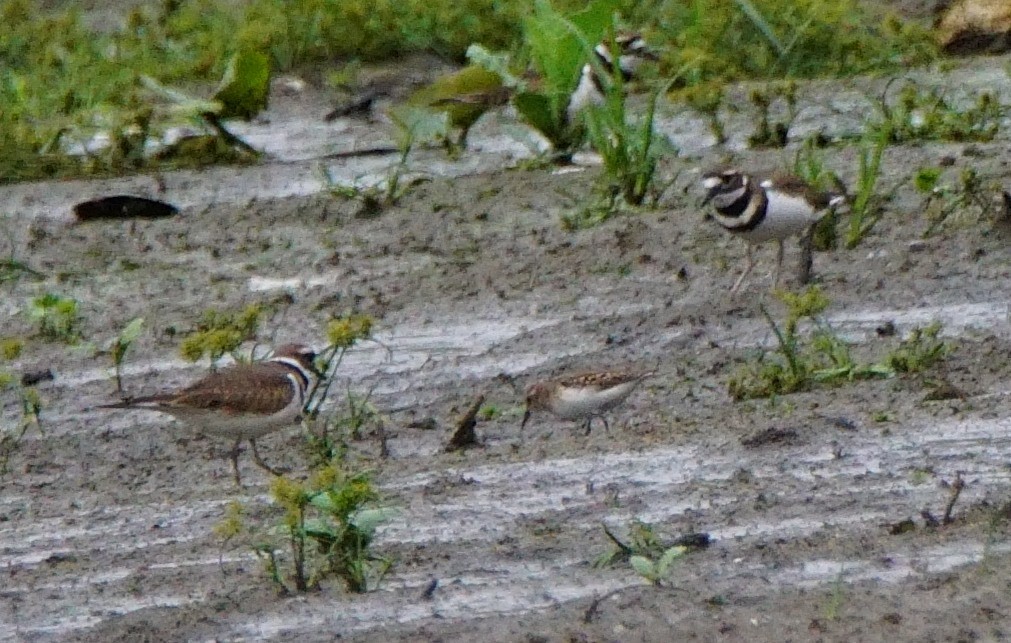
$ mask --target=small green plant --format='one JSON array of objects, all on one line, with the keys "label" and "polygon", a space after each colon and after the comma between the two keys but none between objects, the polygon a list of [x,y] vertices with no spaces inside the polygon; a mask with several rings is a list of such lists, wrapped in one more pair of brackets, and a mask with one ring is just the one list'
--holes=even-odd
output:
[{"label": "small green plant", "polygon": [[896,373],[907,374],[922,372],[930,368],[950,355],[954,348],[938,338],[944,326],[936,321],[925,327],[917,327],[911,330],[908,336],[902,340],[897,348],[886,355],[882,364]]},{"label": "small green plant", "polygon": [[626,560],[637,573],[651,584],[660,585],[667,576],[673,562],[687,551],[686,547],[663,542],[657,535],[652,525],[635,520],[630,528],[630,541],[626,543],[621,540],[604,525],[605,534],[615,546],[612,550],[600,556],[593,564],[597,567],[609,566]]},{"label": "small green plant", "polygon": [[[314,471],[307,481],[302,482],[283,477],[274,478],[269,492],[281,514],[280,521],[274,528],[262,529],[247,526],[241,506],[235,505],[228,508],[216,531],[226,542],[247,532],[254,551],[263,563],[266,574],[281,593],[302,592],[318,589],[322,581],[331,578],[338,578],[349,592],[362,593],[376,588],[393,562],[372,552],[371,547],[377,526],[392,515],[392,509],[375,506],[378,495],[367,473],[349,474],[332,465]],[[284,574],[278,553],[284,546],[285,542],[291,554],[291,572]]]},{"label": "small green plant", "polygon": [[348,448],[349,441],[360,438],[363,428],[370,424],[382,425],[382,419],[377,409],[370,403],[371,391],[364,395],[357,395],[348,389],[346,409],[325,416],[321,412],[331,390],[339,366],[348,350],[361,341],[372,339],[373,319],[367,315],[351,314],[330,320],[327,328],[328,346],[320,352],[317,362],[321,375],[307,396],[304,408],[304,416],[307,427],[306,444],[313,466],[325,466],[332,462],[342,460]]},{"label": "small green plant", "polygon": [[31,319],[38,324],[39,335],[44,339],[72,344],[77,342],[80,338],[79,328],[81,321],[77,300],[52,293],[48,293],[33,300],[28,312]]},{"label": "small green plant", "polygon": [[690,108],[700,113],[705,119],[710,131],[716,139],[715,143],[722,146],[727,140],[725,127],[719,116],[719,112],[724,100],[724,86],[722,81],[713,81],[715,82],[693,84],[682,90],[674,92],[672,98],[683,101]]},{"label": "small green plant", "polygon": [[922,209],[927,213],[929,224],[924,233],[925,237],[934,234],[954,217],[964,221],[975,222],[982,220],[991,220],[995,218],[994,204],[990,197],[993,193],[999,193],[999,188],[987,185],[977,171],[973,168],[965,168],[960,172],[957,184],[953,185],[941,183],[942,168],[925,167],[917,170],[912,179],[917,190],[926,196]]},{"label": "small green plant", "polygon": [[[763,90],[759,89],[753,90],[748,98],[758,111],[758,125],[755,132],[747,138],[750,147],[786,147],[790,125],[795,120],[797,113],[796,82],[790,81],[785,83],[774,84]],[[783,122],[773,122],[769,114],[773,103],[777,98],[781,98],[785,102],[787,109],[787,120]]]},{"label": "small green plant", "polygon": [[400,152],[399,161],[388,170],[385,180],[366,186],[339,184],[334,181],[326,165],[320,165],[324,181],[333,195],[359,201],[361,206],[355,216],[362,218],[370,218],[397,204],[413,187],[425,180],[420,177],[405,183],[404,178],[408,171],[407,161],[411,151],[417,142],[448,136],[444,115],[417,108],[404,107],[391,113],[391,117],[397,127],[398,148]]},{"label": "small green plant", "polygon": [[[12,373],[0,367],[0,399],[11,393],[17,399],[20,413],[15,426],[0,425],[0,479],[8,472],[10,459],[28,430],[33,426],[37,426],[42,432],[41,416],[42,400],[35,387],[25,385]],[[23,342],[17,338],[2,338],[0,342],[0,361],[10,361],[18,358],[23,348]]]},{"label": "small green plant", "polygon": [[894,105],[890,105],[887,100],[888,86],[877,105],[882,118],[870,124],[870,134],[880,133],[887,137],[889,143],[900,144],[915,141],[935,140],[961,142],[991,142],[998,132],[1004,109],[991,92],[983,92],[978,95],[975,104],[963,111],[953,107],[938,89],[922,90],[913,83],[907,83],[901,90]]},{"label": "small green plant", "polygon": [[630,564],[637,573],[651,584],[660,586],[667,576],[674,561],[683,555],[688,550],[683,546],[673,546],[664,551],[658,559],[654,560],[642,555],[633,555],[630,559]]},{"label": "small green plant", "polygon": [[231,354],[236,360],[240,360],[237,350],[243,342],[255,339],[258,330],[263,307],[259,304],[250,304],[240,311],[220,311],[213,309],[206,310],[195,330],[185,337],[180,346],[180,353],[186,361],[197,362],[205,356],[209,357],[211,369],[215,367],[219,359],[226,354]]},{"label": "small green plant", "polygon": [[832,591],[826,603],[824,611],[826,620],[831,621],[839,620],[845,597],[844,569],[840,569],[840,571],[832,585]]},{"label": "small green plant", "polygon": [[320,352],[317,361],[322,375],[310,391],[304,407],[308,419],[315,419],[326,400],[333,382],[333,376],[347,351],[361,341],[371,339],[374,320],[369,315],[350,314],[330,320],[327,326],[328,346]]},{"label": "small green plant", "polygon": [[656,103],[660,95],[666,92],[667,87],[659,88],[653,92],[649,100],[645,116],[637,123],[630,122],[626,109],[625,93],[620,72],[613,71],[613,81],[602,106],[592,106],[587,110],[586,121],[591,145],[603,158],[602,188],[607,194],[619,196],[625,204],[636,206],[641,205],[653,189],[657,163],[660,156],[677,154],[665,137],[657,136],[653,128]]},{"label": "small green plant", "polygon": [[859,145],[858,156],[858,175],[854,193],[849,200],[850,213],[845,238],[845,248],[854,249],[874,228],[882,216],[881,198],[876,190],[881,171],[882,156],[889,143],[888,130],[882,130],[863,139]]},{"label": "small green plant", "polygon": [[[817,385],[834,385],[855,380],[892,377],[896,375],[923,371],[943,359],[950,353],[950,347],[937,339],[942,327],[938,322],[923,329],[917,328],[892,351],[879,361],[867,363],[858,361],[852,354],[851,348],[820,316],[829,302],[815,286],[800,294],[777,293],[788,309],[783,325],[777,324],[763,306],[762,310],[776,338],[777,348],[772,351],[763,351],[754,359],[747,362],[728,382],[729,393],[736,400],[772,397],[811,389]],[[806,319],[814,326],[813,332],[807,338],[799,334],[798,323]]]},{"label": "small green plant", "polygon": [[128,350],[141,334],[144,322],[143,318],[138,317],[132,320],[127,324],[116,338],[110,343],[109,350],[113,363],[117,392],[122,394],[123,390],[122,385],[121,370]]}]

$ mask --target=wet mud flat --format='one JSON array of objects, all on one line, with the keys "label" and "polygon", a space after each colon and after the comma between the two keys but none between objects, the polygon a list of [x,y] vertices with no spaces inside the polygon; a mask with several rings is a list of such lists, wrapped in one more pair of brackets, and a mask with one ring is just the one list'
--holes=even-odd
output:
[{"label": "wet mud flat", "polygon": [[[377,591],[352,596],[333,585],[303,596],[279,598],[249,550],[224,546],[212,531],[232,499],[267,512],[267,476],[241,458],[246,487],[234,487],[223,446],[154,415],[109,414],[91,408],[114,397],[108,358],[32,340],[15,368],[51,367],[57,378],[42,386],[44,432],[30,431],[0,485],[0,638],[8,640],[334,640],[670,640],[671,632],[690,640],[999,640],[1011,627],[1007,499],[1011,483],[1009,231],[994,222],[957,221],[927,239],[919,194],[901,187],[874,234],[856,249],[816,254],[815,271],[831,303],[825,318],[864,355],[878,355],[897,340],[877,332],[891,323],[899,334],[939,319],[956,352],[923,376],[854,382],[765,401],[733,402],[725,384],[741,363],[774,341],[759,308],[783,309],[766,291],[773,250],[767,247],[742,297],[728,294],[745,252],[697,210],[696,170],[722,158],[702,145],[694,156],[665,162],[664,176],[679,174],[663,208],[612,219],[591,231],[564,232],[558,218],[590,192],[597,171],[503,170],[484,155],[449,166],[376,217],[360,218],[358,204],[300,185],[281,195],[258,191],[274,167],[227,171],[241,190],[202,194],[201,172],[167,176],[165,199],[184,206],[176,219],[73,224],[51,200],[74,195],[70,184],[19,186],[5,194],[12,253],[47,277],[4,284],[0,309],[6,334],[31,335],[23,309],[33,297],[52,290],[81,302],[84,336],[101,347],[133,317],[144,316],[148,329],[128,358],[126,387],[136,393],[183,384],[201,370],[178,359],[178,341],[205,309],[274,301],[276,314],[264,322],[263,341],[321,340],[328,318],[355,309],[376,316],[379,345],[364,344],[350,353],[338,375],[340,387],[366,392],[387,416],[390,457],[381,459],[376,435],[355,442],[352,457],[373,471],[397,517],[382,528],[375,548],[398,561]],[[611,418],[611,427],[585,436],[575,427],[541,415],[520,435],[521,395],[498,375],[512,376],[520,385],[572,370],[657,365],[659,370]],[[650,523],[665,538],[704,531],[714,542],[676,562],[665,588],[650,587],[626,565],[596,568],[592,561],[612,547],[601,525],[625,537],[636,520]],[[953,174],[968,166],[1001,177],[1009,159],[1007,137],[986,145],[924,144],[887,150],[882,184],[897,185],[915,168],[954,158]],[[477,424],[482,445],[456,454],[442,451],[454,420],[480,392],[501,413]],[[304,439],[296,428],[260,442],[267,460],[304,472]],[[958,472],[966,483],[947,526],[931,526],[924,514],[942,516]],[[781,168],[784,151],[739,152],[738,164]],[[149,188],[149,176],[88,185],[89,194]],[[853,152],[826,153],[827,164],[852,182]],[[937,401],[926,399],[932,382],[944,379],[965,395]],[[349,167],[349,177],[384,171],[380,165]],[[436,429],[409,428],[431,417]],[[5,399],[4,421],[17,410]]]}]

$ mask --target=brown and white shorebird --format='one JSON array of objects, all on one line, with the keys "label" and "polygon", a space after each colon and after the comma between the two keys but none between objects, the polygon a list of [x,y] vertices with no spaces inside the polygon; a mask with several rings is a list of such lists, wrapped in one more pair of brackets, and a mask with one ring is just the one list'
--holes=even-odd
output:
[{"label": "brown and white shorebird", "polygon": [[777,244],[777,262],[773,280],[773,288],[778,286],[784,254],[784,239],[794,235],[805,235],[805,248],[809,248],[809,236],[814,226],[824,215],[844,202],[845,196],[817,190],[796,176],[782,174],[763,180],[735,169],[718,169],[703,173],[702,184],[708,191],[702,205],[713,202],[715,220],[727,231],[744,239],[747,243],[746,267],[730,291],[737,292],[754,266],[753,245],[774,240]]},{"label": "brown and white shorebird", "polygon": [[271,358],[265,361],[232,365],[210,374],[184,388],[159,394],[130,399],[98,408],[145,410],[156,411],[170,415],[209,434],[235,439],[230,456],[237,485],[241,484],[238,469],[238,448],[243,440],[249,440],[255,463],[277,476],[279,472],[266,464],[257,452],[255,439],[300,420],[310,384],[319,374],[314,365],[316,354],[310,347],[300,344],[286,344],[277,348]]},{"label": "brown and white shorebird", "polygon": [[597,418],[603,420],[607,431],[608,423],[603,414],[620,404],[626,399],[641,381],[655,374],[654,370],[647,372],[590,372],[534,383],[526,390],[526,407],[520,429],[522,431],[534,410],[547,411],[564,420],[583,420],[583,427],[589,435],[592,419]]},{"label": "brown and white shorebird", "polygon": [[[607,82],[611,80],[602,78],[597,65],[587,62],[582,68],[579,84],[570,96],[566,114],[570,123],[574,122],[580,113],[591,105],[602,105],[605,100]],[[632,80],[643,63],[647,61],[658,61],[658,57],[648,46],[639,33],[622,31],[615,35],[614,43],[618,48],[617,68],[625,82]],[[609,41],[605,40],[595,46],[594,53],[600,65],[608,74],[614,69],[614,59]]]}]

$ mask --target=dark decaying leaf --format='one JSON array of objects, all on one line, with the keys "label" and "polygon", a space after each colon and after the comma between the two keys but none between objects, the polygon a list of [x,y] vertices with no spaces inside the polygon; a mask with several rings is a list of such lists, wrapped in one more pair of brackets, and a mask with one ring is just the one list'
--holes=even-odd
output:
[{"label": "dark decaying leaf", "polygon": [[74,206],[74,213],[81,222],[106,219],[143,218],[161,218],[175,215],[178,211],[177,207],[164,202],[146,198],[127,195],[117,195],[95,199],[79,203]]}]

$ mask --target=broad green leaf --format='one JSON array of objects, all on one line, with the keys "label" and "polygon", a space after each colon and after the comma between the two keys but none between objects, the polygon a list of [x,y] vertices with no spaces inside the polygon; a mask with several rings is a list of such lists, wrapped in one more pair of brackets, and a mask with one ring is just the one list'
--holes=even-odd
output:
[{"label": "broad green leaf", "polygon": [[655,565],[651,560],[643,556],[636,555],[631,557],[630,558],[630,563],[633,569],[641,576],[653,583],[657,578]]},{"label": "broad green leaf", "polygon": [[399,105],[390,110],[389,115],[398,128],[398,138],[405,139],[398,142],[402,147],[408,143],[415,144],[436,141],[448,137],[450,128],[450,115],[445,111],[439,111],[411,105]]},{"label": "broad green leaf", "polygon": [[119,339],[121,343],[128,344],[133,343],[140,335],[143,327],[144,319],[141,317],[137,317],[129,322],[120,333]]},{"label": "broad green leaf", "polygon": [[142,75],[139,80],[146,88],[162,98],[172,103],[173,107],[172,111],[188,116],[196,117],[203,113],[219,113],[222,109],[222,104],[215,100],[206,100],[191,96],[181,91],[163,85],[150,76]]},{"label": "broad green leaf", "polygon": [[662,578],[662,577],[666,576],[674,560],[682,556],[686,551],[686,547],[682,546],[675,546],[667,549],[656,564],[657,576]]},{"label": "broad green leaf", "polygon": [[314,494],[310,499],[308,503],[327,513],[336,513],[337,507],[330,495],[324,492]]},{"label": "broad green leaf", "polygon": [[364,535],[371,536],[380,524],[389,520],[400,513],[398,510],[392,507],[381,507],[383,508],[364,509],[357,512],[350,520],[351,524],[358,528]]},{"label": "broad green leaf", "polygon": [[491,52],[479,44],[470,44],[466,52],[467,58],[471,63],[500,76],[503,86],[517,89],[521,91],[525,90],[527,84],[523,79],[512,74],[509,67],[510,63],[510,57],[508,53],[500,52]]},{"label": "broad green leaf", "polygon": [[517,111],[525,121],[554,143],[558,142],[562,134],[560,118],[553,113],[551,100],[543,94],[528,92],[517,94],[514,98],[513,103]]},{"label": "broad green leaf", "polygon": [[230,59],[220,85],[213,98],[223,106],[217,116],[223,118],[241,118],[249,121],[267,106],[269,91],[270,70],[268,56],[256,51],[246,50],[237,53]]}]

